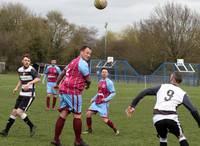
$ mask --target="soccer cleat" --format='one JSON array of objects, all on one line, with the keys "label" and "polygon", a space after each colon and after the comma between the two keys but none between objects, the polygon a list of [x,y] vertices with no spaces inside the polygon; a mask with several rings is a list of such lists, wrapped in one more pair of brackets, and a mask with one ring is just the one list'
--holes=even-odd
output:
[{"label": "soccer cleat", "polygon": [[116,136],[120,134],[119,130],[116,130],[115,134]]},{"label": "soccer cleat", "polygon": [[87,129],[87,130],[82,133],[84,134],[92,134],[92,129],[91,128]]},{"label": "soccer cleat", "polygon": [[54,111],[57,109],[55,107],[51,109]]},{"label": "soccer cleat", "polygon": [[30,129],[30,137],[33,137],[34,136],[36,132],[36,128],[38,127],[34,126],[31,128]]},{"label": "soccer cleat", "polygon": [[57,146],[61,146],[63,145],[59,142],[53,141],[51,141],[51,144]]},{"label": "soccer cleat", "polygon": [[49,111],[51,109],[47,107],[46,106],[46,111]]},{"label": "soccer cleat", "polygon": [[5,129],[1,131],[0,134],[2,137],[7,137],[8,135],[8,131],[7,133]]},{"label": "soccer cleat", "polygon": [[81,142],[77,144],[75,141],[74,146],[88,146],[90,145],[86,144],[82,139]]}]

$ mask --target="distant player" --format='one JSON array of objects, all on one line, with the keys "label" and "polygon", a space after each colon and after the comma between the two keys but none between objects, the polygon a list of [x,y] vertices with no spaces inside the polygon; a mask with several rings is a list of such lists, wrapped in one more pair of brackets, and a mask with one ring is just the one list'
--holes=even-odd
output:
[{"label": "distant player", "polygon": [[19,79],[17,85],[13,91],[13,93],[17,92],[20,87],[21,87],[21,92],[20,90],[19,96],[16,101],[16,103],[14,109],[13,109],[9,118],[6,126],[5,129],[0,132],[0,135],[6,137],[11,127],[14,123],[16,118],[19,117],[29,126],[30,130],[30,136],[32,136],[35,134],[36,126],[31,122],[26,113],[26,112],[31,105],[33,101],[35,98],[35,83],[39,82],[40,80],[39,76],[36,70],[31,66],[30,65],[30,56],[27,54],[25,54],[22,58],[22,64],[23,66],[18,69]]},{"label": "distant player", "polygon": [[55,108],[57,97],[57,92],[54,88],[55,85],[56,87],[56,81],[58,76],[61,72],[60,68],[56,65],[56,60],[51,60],[51,65],[47,66],[47,68],[46,68],[44,73],[45,73],[44,79],[47,79],[47,90],[46,105],[46,110],[50,110],[50,99],[51,95],[53,99],[52,108],[54,111],[55,109]]},{"label": "distant player", "polygon": [[98,93],[91,99],[91,103],[92,103],[88,110],[86,114],[87,120],[86,118],[87,127],[88,129],[83,133],[92,133],[92,115],[98,113],[103,121],[105,123],[110,127],[111,127],[117,136],[119,134],[119,132],[111,120],[109,119],[108,114],[109,103],[115,95],[115,90],[113,82],[108,78],[108,70],[105,68],[104,67],[101,71],[101,75],[102,79],[99,81],[98,86]]},{"label": "distant player", "polygon": [[73,127],[75,135],[75,137],[74,146],[88,146],[83,140],[81,137],[82,127],[81,113],[82,103],[82,93],[85,88],[88,89],[90,84],[90,80],[89,69],[87,61],[89,61],[92,52],[90,48],[87,46],[83,46],[80,50],[80,56],[79,56],[71,61],[61,73],[58,77],[56,84],[57,84],[56,89],[59,85],[60,107],[60,115],[56,122],[54,139],[51,143],[56,146],[61,146],[60,140],[60,136],[65,122],[66,117],[72,112],[74,117],[73,122]]},{"label": "distant player", "polygon": [[183,104],[191,113],[193,117],[196,121],[197,122],[199,127],[200,127],[200,117],[198,111],[194,107],[185,91],[180,88],[179,85],[182,81],[182,77],[180,73],[179,72],[175,72],[171,74],[170,79],[170,84],[161,84],[160,86],[152,88],[149,88],[143,91],[133,100],[131,105],[127,108],[126,113],[127,111],[127,116],[131,116],[135,110],[136,107],[139,102],[144,96],[151,95],[156,95],[156,103],[154,107],[154,111],[153,122],[158,134],[158,136],[160,139],[160,146],[167,146],[167,136],[168,132],[169,132],[175,135],[179,140],[180,146],[189,146],[185,136],[184,137],[183,131],[178,118],[177,109],[179,105]]}]

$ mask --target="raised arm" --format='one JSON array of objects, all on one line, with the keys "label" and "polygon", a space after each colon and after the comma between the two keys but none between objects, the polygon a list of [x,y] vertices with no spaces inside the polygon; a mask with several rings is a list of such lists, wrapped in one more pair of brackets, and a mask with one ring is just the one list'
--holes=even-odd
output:
[{"label": "raised arm", "polygon": [[196,108],[194,107],[187,94],[186,94],[183,99],[183,104],[191,113],[193,117],[197,123],[200,128],[200,116]]},{"label": "raised arm", "polygon": [[131,116],[135,110],[136,107],[140,101],[141,100],[146,96],[149,95],[156,95],[161,86],[156,86],[158,87],[149,88],[144,90],[137,95],[136,98],[134,98],[130,106],[128,106],[127,110],[126,108],[126,113],[128,117],[132,117]]},{"label": "raised arm", "polygon": [[135,99],[134,98],[131,104],[131,107],[135,108],[140,101],[141,100],[146,96],[149,95],[156,95],[158,91],[160,88],[160,86],[156,86],[158,87],[149,88],[144,90],[137,95]]}]

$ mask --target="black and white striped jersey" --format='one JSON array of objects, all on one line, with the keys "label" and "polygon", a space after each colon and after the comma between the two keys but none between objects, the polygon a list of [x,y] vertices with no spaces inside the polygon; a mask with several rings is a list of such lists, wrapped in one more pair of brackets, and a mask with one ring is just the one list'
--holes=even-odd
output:
[{"label": "black and white striped jersey", "polygon": [[26,85],[29,82],[33,80],[38,77],[39,77],[38,72],[31,66],[30,66],[27,68],[26,69],[23,65],[22,67],[18,68],[19,79],[20,79],[22,87],[20,92],[19,94],[20,96],[33,97],[35,96],[35,86],[36,85],[32,84],[29,86],[29,90],[26,90],[26,92],[23,88],[25,84]]}]

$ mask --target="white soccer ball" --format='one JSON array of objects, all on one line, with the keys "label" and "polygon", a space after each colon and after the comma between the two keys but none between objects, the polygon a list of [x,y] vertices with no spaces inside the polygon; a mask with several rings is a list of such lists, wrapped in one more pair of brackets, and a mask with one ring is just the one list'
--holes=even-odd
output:
[{"label": "white soccer ball", "polygon": [[94,1],[94,5],[97,9],[101,10],[105,8],[106,8],[107,4],[107,0],[96,0]]}]

